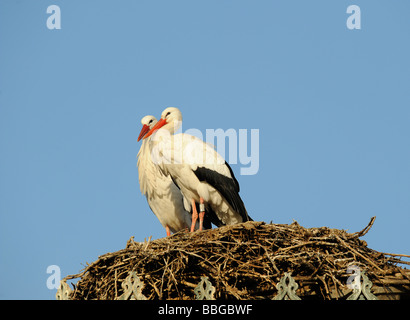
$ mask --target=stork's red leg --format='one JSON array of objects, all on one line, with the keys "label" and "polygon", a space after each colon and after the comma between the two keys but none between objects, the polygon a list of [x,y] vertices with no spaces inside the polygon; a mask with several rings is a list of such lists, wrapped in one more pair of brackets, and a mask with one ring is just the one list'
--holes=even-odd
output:
[{"label": "stork's red leg", "polygon": [[191,232],[194,232],[195,228],[195,225],[198,218],[198,213],[196,209],[196,205],[194,200],[192,198],[192,206],[191,204],[192,210],[192,217]]},{"label": "stork's red leg", "polygon": [[167,224],[165,228],[166,230],[167,236],[170,236],[171,234],[170,230]]},{"label": "stork's red leg", "polygon": [[203,229],[203,224],[205,212],[204,201],[202,197],[200,197],[200,206],[199,221],[200,219],[199,230],[202,231]]}]

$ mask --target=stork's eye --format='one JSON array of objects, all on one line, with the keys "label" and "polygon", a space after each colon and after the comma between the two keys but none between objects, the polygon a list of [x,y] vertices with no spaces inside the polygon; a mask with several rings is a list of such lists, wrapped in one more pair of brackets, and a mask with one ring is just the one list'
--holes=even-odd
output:
[{"label": "stork's eye", "polygon": [[149,124],[151,124],[153,120],[151,119],[149,122]]},{"label": "stork's eye", "polygon": [[165,117],[166,117],[171,114],[169,113],[171,112],[168,112]]}]

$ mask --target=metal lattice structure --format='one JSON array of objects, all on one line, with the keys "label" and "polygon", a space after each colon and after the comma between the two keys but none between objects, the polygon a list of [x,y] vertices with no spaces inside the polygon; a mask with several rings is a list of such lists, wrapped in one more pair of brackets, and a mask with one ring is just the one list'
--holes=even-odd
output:
[{"label": "metal lattice structure", "polygon": [[[125,292],[116,299],[120,300],[148,300],[142,293],[142,291],[144,284],[138,276],[132,270],[121,285]],[[301,300],[301,299],[296,292],[299,286],[291,275],[290,273],[286,273],[276,285],[277,295],[271,300]],[[358,288],[353,288],[350,295],[345,299],[350,300],[378,300],[376,296],[371,292],[372,283],[364,273],[359,282]],[[207,277],[203,276],[193,291],[196,300],[215,300],[214,294],[216,289],[212,284]],[[69,287],[65,280],[62,280],[56,295],[56,300],[69,300],[73,291]]]}]

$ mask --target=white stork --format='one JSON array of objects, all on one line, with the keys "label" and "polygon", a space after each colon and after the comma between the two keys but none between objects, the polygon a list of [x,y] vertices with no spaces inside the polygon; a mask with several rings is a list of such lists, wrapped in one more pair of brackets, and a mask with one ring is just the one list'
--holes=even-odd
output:
[{"label": "white stork", "polygon": [[174,134],[182,122],[182,114],[178,108],[171,107],[164,110],[158,123],[145,135],[144,140],[156,132],[151,138],[152,160],[158,165],[164,174],[170,176],[184,196],[184,206],[187,211],[192,211],[192,217],[191,232],[195,230],[195,225],[198,215],[196,204],[200,203],[200,210],[199,217],[200,223],[199,230],[202,230],[205,210],[210,221],[217,226],[228,225],[251,220],[239,195],[240,187],[229,164],[216,152],[213,147],[194,136],[182,133]]},{"label": "white stork", "polygon": [[[139,176],[140,190],[146,196],[149,206],[160,222],[166,230],[167,236],[178,231],[191,227],[192,223],[191,214],[184,209],[182,193],[173,182],[171,178],[164,175],[159,169],[151,160],[151,151],[149,148],[149,139],[143,141],[142,145],[137,156],[138,159],[137,164]],[[138,138],[138,142],[145,136],[150,129],[152,129],[158,120],[153,116],[149,115],[142,118],[141,122],[143,126]],[[208,228],[212,227],[208,221]]]}]

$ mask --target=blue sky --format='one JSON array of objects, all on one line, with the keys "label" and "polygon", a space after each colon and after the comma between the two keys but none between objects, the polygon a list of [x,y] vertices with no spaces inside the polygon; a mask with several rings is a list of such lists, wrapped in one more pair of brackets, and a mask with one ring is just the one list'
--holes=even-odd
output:
[{"label": "blue sky", "polygon": [[[165,236],[165,231],[150,210],[139,190],[136,157],[140,145],[136,140],[141,128],[140,119],[147,114],[159,115],[168,106],[180,107],[184,117],[184,129],[259,129],[259,170],[256,175],[240,176],[240,163],[232,166],[241,187],[241,195],[250,214],[255,220],[288,224],[295,220],[305,227],[328,227],[359,231],[376,215],[376,223],[364,238],[371,248],[384,252],[409,254],[410,172],[410,42],[409,1],[403,1],[262,1],[218,0],[196,1],[111,1],[4,0],[0,4],[0,299],[54,299],[56,291],[46,287],[48,265],[59,265],[62,277],[76,273],[103,254],[122,249],[131,235],[139,242],[151,236],[155,239]],[[55,4],[61,7],[61,30],[47,30],[47,6]],[[346,8],[353,3],[361,8],[361,30],[348,30]]]}]

